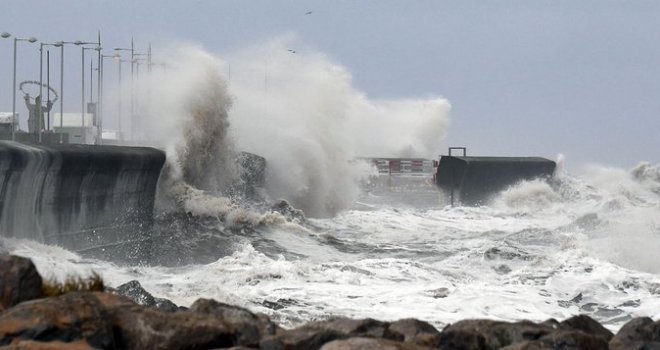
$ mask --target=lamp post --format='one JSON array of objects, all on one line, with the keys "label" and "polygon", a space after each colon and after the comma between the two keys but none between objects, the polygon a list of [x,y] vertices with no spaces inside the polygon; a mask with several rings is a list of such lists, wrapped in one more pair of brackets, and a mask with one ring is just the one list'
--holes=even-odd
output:
[{"label": "lamp post", "polygon": [[[113,55],[106,55],[100,54],[101,61],[100,59],[99,75],[100,75],[98,87],[98,94],[99,112],[101,112],[101,116],[103,114],[101,109],[103,105],[103,92],[104,86],[103,88],[104,70],[104,59],[108,58],[112,58],[116,60],[120,59],[121,55],[117,53]],[[102,119],[99,119],[99,130],[98,135],[101,145],[102,141]]]},{"label": "lamp post", "polygon": [[131,92],[130,101],[130,105],[131,127],[130,139],[132,140],[133,136],[132,131],[132,127],[133,123],[132,118],[134,110],[134,68],[133,61],[135,57],[134,41],[131,37],[131,48],[114,48],[115,51],[131,51],[131,60],[130,58],[131,66],[131,83],[130,94]]},{"label": "lamp post", "polygon": [[118,96],[119,96],[118,101],[118,130],[121,138],[122,132],[121,122],[122,118],[122,102],[121,104],[122,98],[122,63],[127,62],[133,62],[130,60],[122,60],[120,55],[116,60],[118,64],[118,83],[119,87]]},{"label": "lamp post", "polygon": [[[12,36],[11,35],[11,34],[7,32],[2,32],[0,35],[1,38],[6,39]],[[12,120],[12,128],[13,126],[14,115],[11,116]]]},{"label": "lamp post", "polygon": [[[56,43],[48,43],[40,42],[40,81],[39,94],[41,101],[37,107],[39,135],[38,139],[40,144],[42,141],[42,137],[44,125],[42,125],[42,117],[43,87],[43,46],[49,46],[60,47],[64,45],[58,42]],[[48,120],[48,129],[50,129],[50,111],[49,109]]]},{"label": "lamp post", "polygon": [[[101,47],[99,46],[88,48],[83,45],[86,45],[81,43],[82,47],[81,48],[82,58],[81,63],[82,61],[82,68],[81,73],[82,71],[81,84],[81,105],[82,109],[81,113],[82,121],[82,128],[86,135],[86,131],[84,130],[85,126],[85,91],[84,93],[85,85],[85,72],[84,74],[85,68],[85,50],[96,50],[100,51]],[[97,44],[95,43],[87,43],[90,44]],[[86,143],[86,136],[85,140]]]},{"label": "lamp post", "polygon": [[[63,122],[64,88],[64,46],[68,44],[73,44],[78,46],[83,45],[90,44],[94,44],[90,42],[84,42],[79,40],[74,42],[68,41],[59,41],[54,44],[60,47],[61,55],[60,80],[60,128],[63,129]],[[63,134],[60,129],[60,143],[63,143]]]},{"label": "lamp post", "polygon": [[[13,98],[12,105],[12,141],[15,141],[15,137],[16,109],[16,78],[17,50],[17,41],[26,41],[30,43],[35,43],[38,39],[34,38],[36,37],[22,38],[14,37],[13,56],[13,83],[12,94]],[[5,37],[4,34],[3,32],[3,37]]]},{"label": "lamp post", "polygon": [[[141,101],[136,98],[135,105],[134,103],[135,112],[132,119],[131,128],[131,133],[134,134],[136,133],[136,128],[142,120],[144,110],[142,105],[140,103]],[[148,66],[149,58],[141,58],[137,57],[132,60],[135,65],[135,75],[136,79],[139,79],[140,66],[141,62],[146,62]],[[135,53],[134,57],[135,56],[147,56],[147,54]],[[138,89],[140,86],[138,84]]]}]

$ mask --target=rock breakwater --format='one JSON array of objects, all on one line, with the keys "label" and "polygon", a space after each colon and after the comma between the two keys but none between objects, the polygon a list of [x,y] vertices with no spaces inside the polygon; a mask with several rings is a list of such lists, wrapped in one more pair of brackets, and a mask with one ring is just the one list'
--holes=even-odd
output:
[{"label": "rock breakwater", "polygon": [[156,298],[143,289],[138,281],[131,281],[116,288],[107,288],[105,292],[76,291],[55,297],[44,297],[42,279],[29,259],[5,255],[0,258],[0,349],[265,349],[269,350],[296,349],[348,350],[357,349],[478,349],[643,349],[660,348],[660,322],[645,318],[635,318],[622,327],[616,335],[588,316],[578,315],[563,321],[549,320],[538,323],[529,321],[507,322],[482,319],[460,321],[439,330],[428,323],[418,319],[403,319],[389,322],[372,319],[353,319],[338,317],[312,322],[293,329],[285,329],[272,322],[267,315],[252,312],[243,308],[208,299],[199,299],[188,308],[177,306],[169,300]]}]

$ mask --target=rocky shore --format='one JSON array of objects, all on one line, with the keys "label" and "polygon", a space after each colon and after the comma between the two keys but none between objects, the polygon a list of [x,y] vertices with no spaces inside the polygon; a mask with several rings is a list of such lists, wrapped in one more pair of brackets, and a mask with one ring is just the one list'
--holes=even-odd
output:
[{"label": "rocky shore", "polygon": [[115,288],[105,288],[101,291],[64,291],[59,295],[50,297],[43,281],[30,259],[13,256],[1,256],[0,261],[0,349],[226,349],[312,349],[335,350],[370,349],[479,349],[660,349],[660,321],[655,322],[648,318],[635,318],[622,327],[616,335],[588,316],[578,315],[562,321],[550,320],[538,323],[528,321],[506,322],[481,319],[459,321],[440,330],[421,320],[406,319],[390,322],[368,319],[331,318],[323,321],[311,322],[294,329],[283,329],[263,314],[253,313],[246,309],[207,299],[199,299],[188,308],[178,306],[168,300],[155,298],[142,288],[138,281],[132,281]]}]

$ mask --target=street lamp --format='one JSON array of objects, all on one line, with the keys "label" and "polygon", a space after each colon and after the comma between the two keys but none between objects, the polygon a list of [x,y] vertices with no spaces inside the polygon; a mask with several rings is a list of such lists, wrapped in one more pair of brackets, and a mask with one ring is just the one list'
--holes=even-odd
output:
[{"label": "street lamp", "polygon": [[[131,122],[131,129],[133,123],[132,119],[134,108],[134,68],[133,61],[135,57],[134,41],[131,37],[131,44],[130,48],[114,48],[115,51],[131,51],[131,60],[130,58],[131,66],[131,82],[130,95],[131,93],[130,100],[130,113],[131,119],[129,119]],[[132,141],[133,135],[131,130],[130,138]]]},{"label": "street lamp", "polygon": [[[42,135],[44,126],[42,123],[42,109],[43,95],[42,97],[43,91],[43,46],[49,46],[60,47],[64,44],[57,42],[59,43],[46,43],[40,42],[40,80],[39,94],[41,101],[37,107],[39,135],[39,143],[43,142],[42,141]],[[50,109],[48,115],[48,129],[50,129]]]},{"label": "street lamp", "polygon": [[[17,41],[26,41],[30,43],[35,43],[38,39],[34,38],[36,37],[22,38],[14,37],[13,56],[13,84],[12,93],[13,97],[12,106],[12,141],[15,141],[15,133],[16,111],[16,78],[17,50]],[[8,37],[8,33],[3,33],[2,35],[3,39]]]},{"label": "street lamp", "polygon": [[[100,75],[98,86],[99,86],[98,91],[98,95],[99,109],[100,115],[103,115],[101,109],[103,106],[103,92],[104,86],[103,88],[104,70],[104,59],[109,58],[116,59],[114,60],[118,60],[122,57],[118,52],[113,55],[106,55],[100,54],[101,61],[100,59],[99,75]],[[102,119],[99,119],[99,123],[98,138],[102,144]]]},{"label": "street lamp", "polygon": [[[63,109],[64,101],[63,103],[64,97],[64,46],[68,44],[78,45],[93,44],[95,43],[79,41],[59,41],[54,44],[54,46],[59,47],[61,52],[60,87],[60,129],[64,129],[63,128]],[[63,135],[62,130],[60,130],[60,143],[63,143]]]},{"label": "street lamp", "polygon": [[[3,32],[0,34],[0,38],[1,37],[4,39],[11,37],[11,34],[7,32]],[[14,115],[12,115],[12,120],[14,119]],[[13,126],[13,121],[12,123],[12,128]]]},{"label": "street lamp", "polygon": [[118,94],[119,98],[118,99],[118,130],[121,138],[122,132],[121,122],[122,118],[122,102],[121,104],[122,98],[122,63],[127,62],[133,62],[130,60],[125,60],[121,59],[121,56],[117,56],[116,60],[118,64],[118,83],[119,87]]},{"label": "street lamp", "polygon": [[[85,85],[85,50],[93,50],[100,51],[102,48],[98,46],[90,48],[83,46],[89,44],[98,44],[96,43],[82,43],[81,41],[79,45],[77,41],[76,44],[81,46],[82,68],[81,73],[82,71],[81,84],[81,105],[82,109],[81,113],[82,121],[82,128],[86,137],[85,124],[85,91],[84,93]],[[90,98],[94,98],[91,95]],[[85,136],[85,142],[87,141]]]}]

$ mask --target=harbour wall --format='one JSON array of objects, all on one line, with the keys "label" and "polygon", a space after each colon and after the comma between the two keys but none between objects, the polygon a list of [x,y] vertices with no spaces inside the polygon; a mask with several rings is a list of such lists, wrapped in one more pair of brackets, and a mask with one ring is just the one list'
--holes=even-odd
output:
[{"label": "harbour wall", "polygon": [[139,240],[141,236],[152,224],[155,195],[160,173],[165,161],[165,153],[155,148],[61,144],[57,145],[45,145],[0,141],[0,234],[7,237],[27,238],[80,251]]}]

